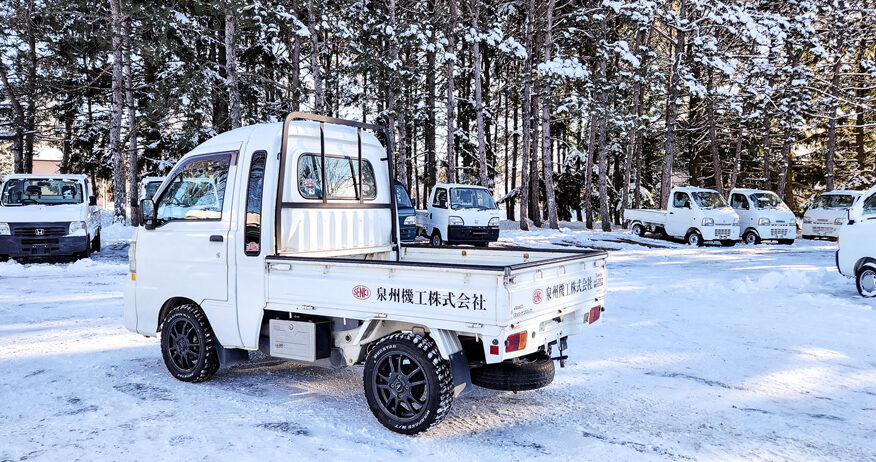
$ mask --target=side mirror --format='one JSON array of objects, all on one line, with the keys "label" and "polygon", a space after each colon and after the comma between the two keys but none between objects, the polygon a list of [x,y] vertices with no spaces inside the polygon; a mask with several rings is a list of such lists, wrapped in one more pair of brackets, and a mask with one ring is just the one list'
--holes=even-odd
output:
[{"label": "side mirror", "polygon": [[140,203],[140,222],[146,230],[150,230],[155,229],[156,225],[155,220],[155,207],[154,203],[152,199],[143,199]]},{"label": "side mirror", "polygon": [[96,196],[92,195],[93,196],[89,196],[89,206],[96,206],[97,204],[97,200]]}]

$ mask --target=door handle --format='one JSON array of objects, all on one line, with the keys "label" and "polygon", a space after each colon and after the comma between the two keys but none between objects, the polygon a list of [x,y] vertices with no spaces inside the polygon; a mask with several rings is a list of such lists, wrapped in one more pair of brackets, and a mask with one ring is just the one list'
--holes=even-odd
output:
[{"label": "door handle", "polygon": [[211,235],[209,239],[210,242],[223,242],[224,239],[223,236],[219,235]]}]

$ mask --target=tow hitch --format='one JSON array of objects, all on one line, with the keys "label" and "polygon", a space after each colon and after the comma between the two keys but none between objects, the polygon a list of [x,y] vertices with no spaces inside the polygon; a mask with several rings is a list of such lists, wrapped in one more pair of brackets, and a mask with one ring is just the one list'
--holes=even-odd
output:
[{"label": "tow hitch", "polygon": [[568,358],[568,356],[563,354],[563,352],[567,347],[567,339],[568,338],[564,337],[559,339],[556,343],[557,347],[559,351],[559,356],[550,358],[553,360],[559,361],[560,367],[563,368],[565,367],[565,362]]}]

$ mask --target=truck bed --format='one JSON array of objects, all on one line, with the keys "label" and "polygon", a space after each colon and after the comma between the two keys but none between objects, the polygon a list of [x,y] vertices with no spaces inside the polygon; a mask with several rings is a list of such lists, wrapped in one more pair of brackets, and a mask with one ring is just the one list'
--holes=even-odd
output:
[{"label": "truck bed", "polygon": [[605,293],[605,251],[558,251],[520,248],[480,249],[453,247],[434,248],[414,245],[401,247],[398,261],[389,253],[360,255],[356,257],[324,258],[279,255],[266,257],[268,268],[266,309],[356,319],[383,319],[419,323],[442,329],[494,336],[517,323],[539,319],[549,320],[563,313],[576,310],[603,297]]},{"label": "truck bed", "polygon": [[646,224],[650,224],[665,225],[668,219],[668,211],[664,210],[650,209],[628,209],[624,211],[624,220],[628,222],[633,221],[639,221]]}]

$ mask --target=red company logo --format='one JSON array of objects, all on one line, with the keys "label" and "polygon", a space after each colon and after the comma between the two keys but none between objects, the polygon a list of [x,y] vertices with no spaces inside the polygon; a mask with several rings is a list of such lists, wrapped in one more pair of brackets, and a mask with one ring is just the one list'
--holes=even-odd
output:
[{"label": "red company logo", "polygon": [[543,299],[543,292],[541,289],[537,289],[533,292],[532,299],[533,303],[536,304],[540,304]]},{"label": "red company logo", "polygon": [[357,285],[352,289],[352,293],[355,298],[362,300],[368,299],[371,295],[371,291],[368,287],[361,285]]}]

